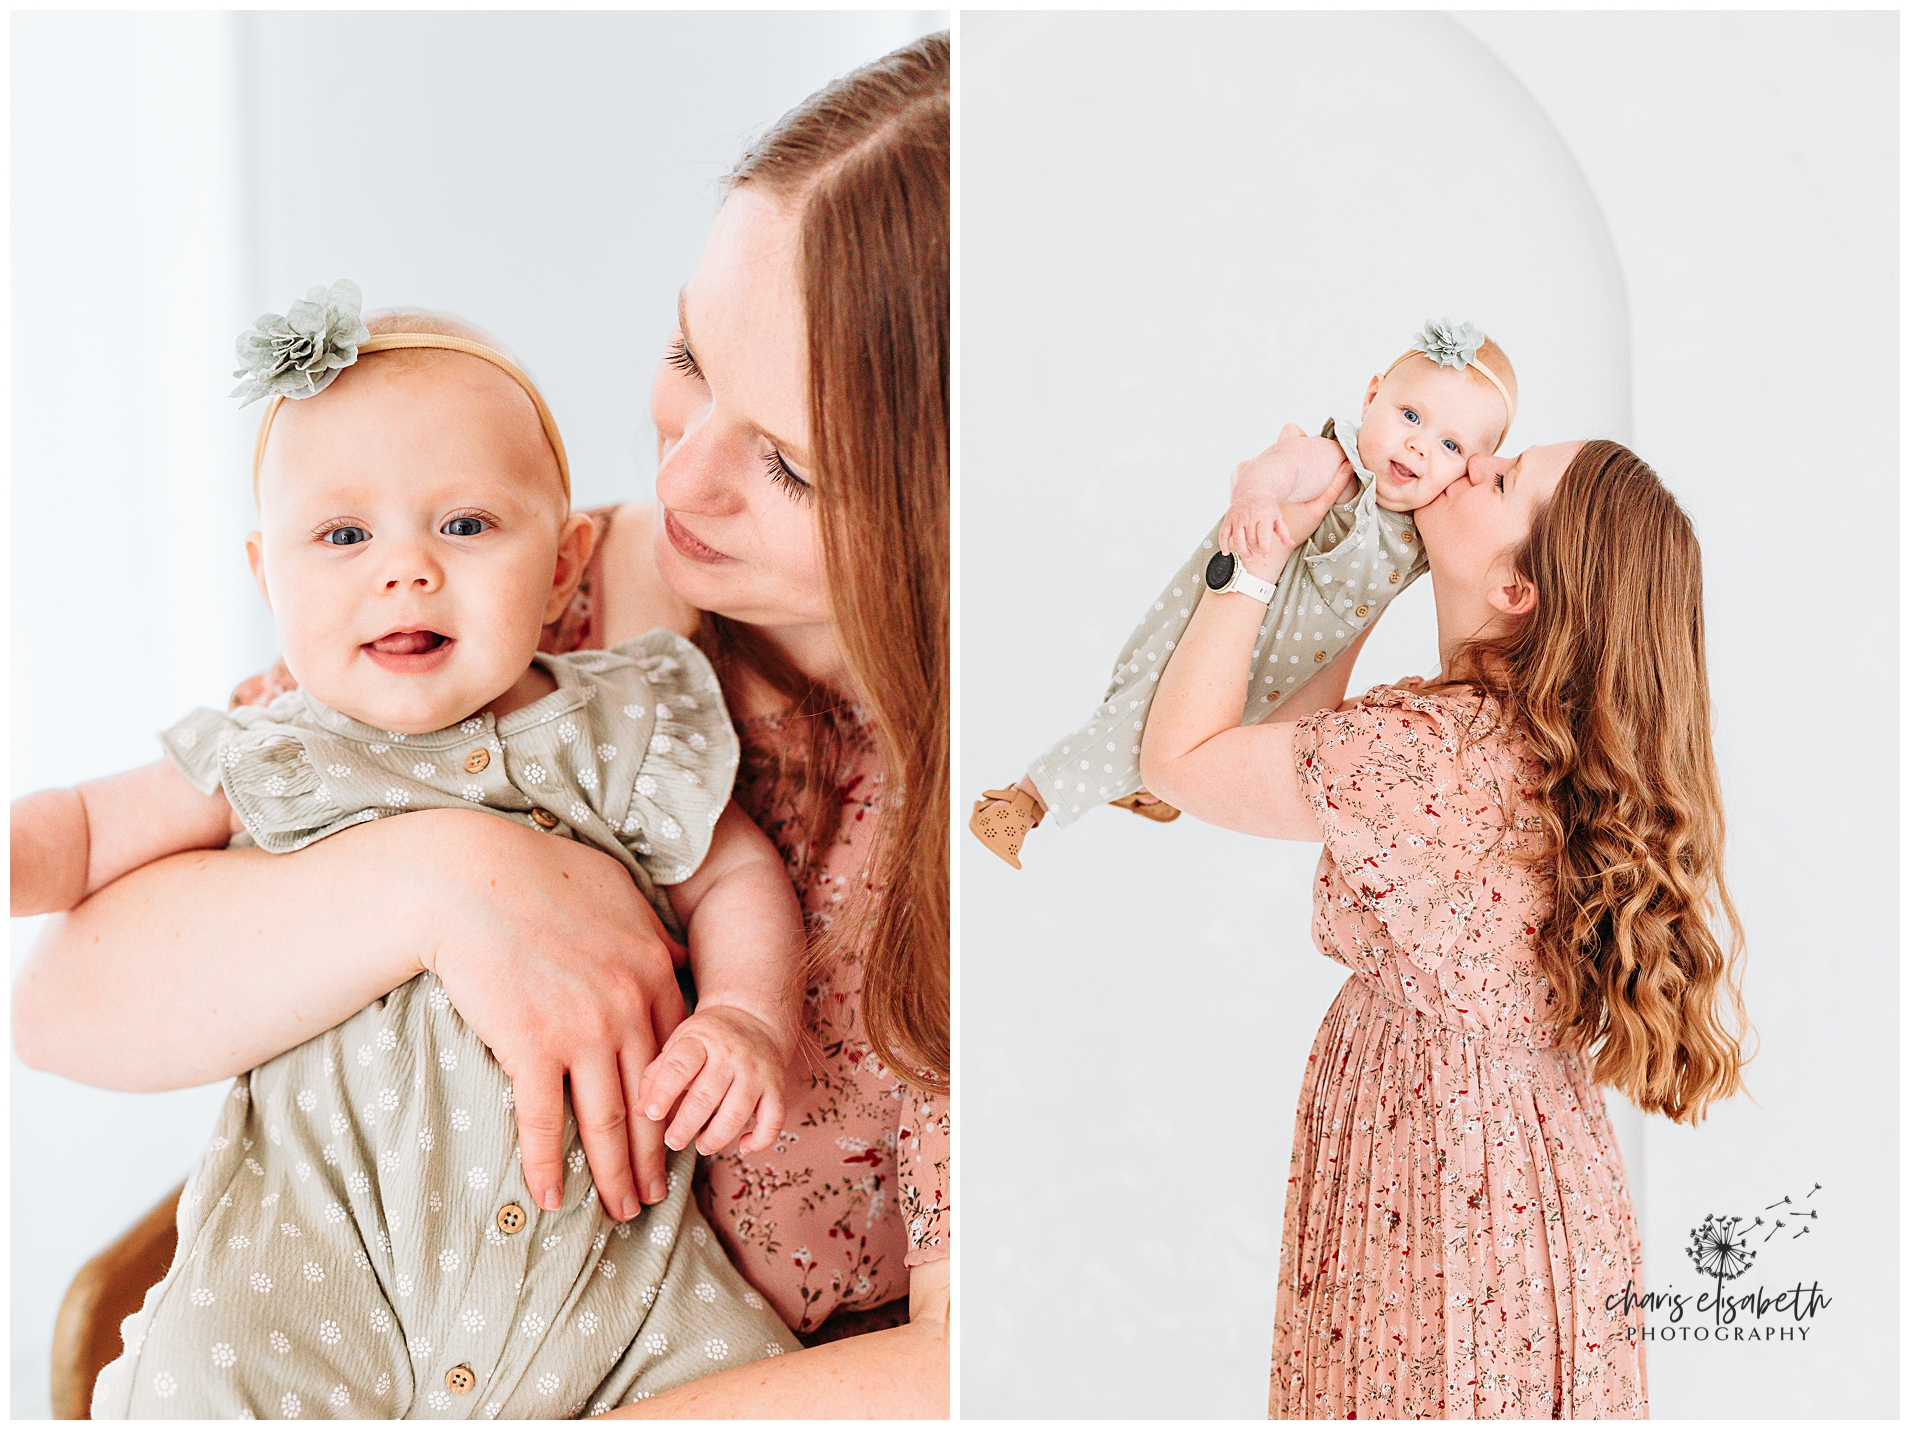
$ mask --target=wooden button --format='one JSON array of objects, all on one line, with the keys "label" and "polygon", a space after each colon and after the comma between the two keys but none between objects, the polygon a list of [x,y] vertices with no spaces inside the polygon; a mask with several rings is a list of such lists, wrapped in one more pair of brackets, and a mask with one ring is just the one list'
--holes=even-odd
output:
[{"label": "wooden button", "polygon": [[514,1234],[523,1229],[527,1221],[527,1217],[523,1208],[515,1203],[509,1203],[498,1210],[495,1220],[498,1228],[507,1235]]},{"label": "wooden button", "polygon": [[1400,574],[1397,570],[1390,573],[1388,578],[1389,584],[1397,584],[1400,580]]},{"label": "wooden button", "polygon": [[559,822],[558,817],[549,811],[540,807],[531,810],[531,817],[538,826],[547,830],[555,827]]},{"label": "wooden button", "polygon": [[1314,657],[1314,663],[1321,663],[1325,662],[1327,658],[1327,653],[1323,651],[1317,651]]},{"label": "wooden button", "polygon": [[481,772],[487,768],[490,761],[490,755],[487,750],[481,748],[471,751],[464,763],[467,772],[475,774]]},{"label": "wooden button", "polygon": [[1369,606],[1362,604],[1356,608],[1355,613],[1357,617],[1365,617],[1369,611]]},{"label": "wooden button", "polygon": [[462,1395],[470,1392],[475,1388],[476,1378],[471,1368],[465,1365],[459,1365],[446,1372],[445,1381],[446,1386],[453,1394]]}]

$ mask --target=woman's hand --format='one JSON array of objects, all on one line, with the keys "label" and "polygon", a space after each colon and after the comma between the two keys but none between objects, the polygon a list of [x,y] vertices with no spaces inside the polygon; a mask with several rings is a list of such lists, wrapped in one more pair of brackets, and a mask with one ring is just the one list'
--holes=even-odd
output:
[{"label": "woman's hand", "polygon": [[14,984],[12,1010],[16,1052],[28,1065],[108,1089],[154,1091],[198,1085],[244,1072],[340,1023],[428,967],[441,978],[456,1007],[515,1079],[526,1178],[539,1193],[560,1185],[565,1074],[600,1195],[612,1215],[622,1215],[636,1184],[654,1201],[663,1196],[664,1162],[660,1128],[626,1111],[648,1060],[683,1015],[673,947],[625,871],[606,854],[478,811],[426,810],[356,826],[289,855],[237,848],[175,855],[137,869],[49,922]]},{"label": "woman's hand", "polygon": [[565,1077],[586,1156],[602,1203],[611,1216],[626,1220],[667,1193],[662,1127],[641,1115],[638,1089],[646,1068],[685,1013],[674,970],[681,953],[623,868],[607,855],[572,840],[557,839],[487,815],[446,839],[431,898],[435,935],[424,958],[459,1012],[513,1080],[525,1180],[538,1204],[553,1210],[561,1203]]}]

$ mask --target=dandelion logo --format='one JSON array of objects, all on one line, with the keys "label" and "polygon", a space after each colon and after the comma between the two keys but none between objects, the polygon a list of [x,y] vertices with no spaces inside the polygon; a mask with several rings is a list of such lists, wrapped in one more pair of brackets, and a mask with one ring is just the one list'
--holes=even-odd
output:
[{"label": "dandelion logo", "polygon": [[1717,1306],[1721,1307],[1723,1283],[1747,1272],[1756,1257],[1756,1250],[1750,1246],[1748,1230],[1740,1232],[1739,1225],[1743,1218],[1707,1215],[1701,1225],[1693,1230],[1686,1251],[1698,1271],[1717,1282]]}]

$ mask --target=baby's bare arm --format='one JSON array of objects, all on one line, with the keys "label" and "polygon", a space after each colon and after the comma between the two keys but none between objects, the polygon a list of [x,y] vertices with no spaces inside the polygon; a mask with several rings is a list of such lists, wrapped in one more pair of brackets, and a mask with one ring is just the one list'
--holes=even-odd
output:
[{"label": "baby's bare arm", "polygon": [[146,767],[83,783],[75,789],[41,791],[12,802],[10,824],[10,915],[15,916],[66,911],[126,873],[171,854],[222,847],[240,827],[222,791],[202,796],[170,762],[162,760]]},{"label": "baby's bare arm", "polygon": [[800,1027],[801,988],[805,943],[801,910],[779,854],[761,831],[732,801],[719,820],[709,853],[693,878],[669,889],[672,904],[685,926],[698,996],[696,1012],[680,1026],[644,1078],[641,1092],[645,1114],[661,1122],[681,1097],[681,1105],[666,1132],[666,1142],[679,1149],[695,1139],[700,1151],[714,1152],[734,1141],[757,1114],[743,1150],[754,1152],[770,1144],[780,1129],[784,1110],[784,1079],[795,1056]]}]

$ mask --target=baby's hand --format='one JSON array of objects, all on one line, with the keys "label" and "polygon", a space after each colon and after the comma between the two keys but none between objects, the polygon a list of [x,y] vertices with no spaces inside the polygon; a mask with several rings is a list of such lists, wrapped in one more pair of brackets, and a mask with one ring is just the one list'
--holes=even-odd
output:
[{"label": "baby's hand", "polygon": [[1232,479],[1230,507],[1220,529],[1220,549],[1251,561],[1282,557],[1296,544],[1279,508],[1285,503],[1304,504],[1318,499],[1328,488],[1342,482],[1349,467],[1337,442],[1310,436],[1294,424],[1284,425],[1275,444],[1258,456],[1237,466]]},{"label": "baby's hand", "polygon": [[769,1026],[753,1014],[732,1006],[705,1006],[680,1023],[641,1079],[638,1101],[648,1119],[661,1122],[676,1108],[663,1137],[669,1148],[680,1149],[695,1140],[698,1151],[708,1156],[730,1145],[749,1127],[739,1149],[749,1154],[771,1147],[783,1125],[786,1058]]}]

